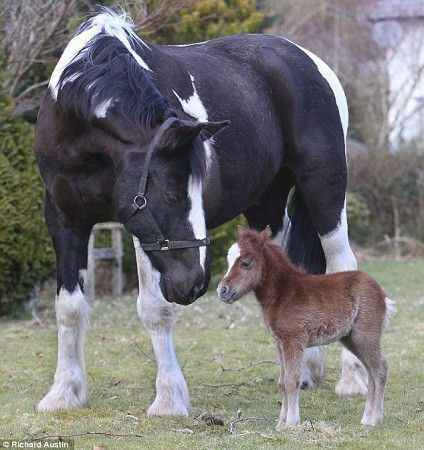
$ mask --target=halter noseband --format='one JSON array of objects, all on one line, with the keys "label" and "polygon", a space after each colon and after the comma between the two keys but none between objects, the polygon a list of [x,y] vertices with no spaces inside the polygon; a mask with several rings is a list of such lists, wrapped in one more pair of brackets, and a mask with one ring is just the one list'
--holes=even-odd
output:
[{"label": "halter noseband", "polygon": [[145,216],[145,222],[150,229],[154,232],[156,241],[147,243],[139,243],[144,251],[164,251],[180,249],[201,247],[210,245],[210,240],[209,236],[203,239],[179,240],[170,240],[165,238],[151,212],[148,207],[148,203],[145,194],[147,185],[148,171],[152,155],[164,133],[169,129],[172,124],[178,120],[176,117],[170,117],[159,127],[149,145],[146,154],[146,158],[139,184],[138,191],[132,203],[124,213],[124,223],[126,222],[138,212],[143,212]]}]

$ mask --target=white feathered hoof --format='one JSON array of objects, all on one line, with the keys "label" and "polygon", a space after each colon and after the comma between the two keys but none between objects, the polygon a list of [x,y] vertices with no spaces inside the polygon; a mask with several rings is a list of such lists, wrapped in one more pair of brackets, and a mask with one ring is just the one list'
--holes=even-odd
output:
[{"label": "white feathered hoof", "polygon": [[306,389],[313,388],[317,386],[322,383],[325,379],[326,373],[325,360],[324,355],[320,347],[314,347],[306,349],[303,361],[302,368],[300,384],[301,389]]},{"label": "white feathered hoof", "polygon": [[352,398],[358,396],[363,396],[367,395],[367,386],[368,378],[364,367],[354,355],[345,348],[343,348],[341,354],[342,371],[341,378],[336,387],[335,391],[338,396],[345,398]]},{"label": "white feathered hoof", "polygon": [[180,416],[189,416],[191,408],[188,390],[185,380],[181,372],[175,372],[162,376],[158,374],[156,386],[157,392],[155,400],[148,410],[147,415],[167,416],[171,415]]},{"label": "white feathered hoof", "polygon": [[350,371],[349,373],[341,375],[342,377],[336,386],[335,391],[337,395],[343,398],[352,398],[358,396],[367,396],[367,385],[365,381],[358,372],[354,371]]},{"label": "white feathered hoof", "polygon": [[84,407],[87,403],[87,398],[85,392],[80,392],[78,396],[72,386],[65,387],[56,385],[53,385],[51,389],[43,399],[39,403],[37,407],[38,411],[43,412],[53,411],[57,410],[74,409],[79,409]]},{"label": "white feathered hoof", "polygon": [[167,397],[167,398],[157,396],[155,400],[148,410],[146,415],[153,416],[181,416],[188,417],[190,413],[190,409],[185,405],[181,398],[176,397],[172,398]]}]

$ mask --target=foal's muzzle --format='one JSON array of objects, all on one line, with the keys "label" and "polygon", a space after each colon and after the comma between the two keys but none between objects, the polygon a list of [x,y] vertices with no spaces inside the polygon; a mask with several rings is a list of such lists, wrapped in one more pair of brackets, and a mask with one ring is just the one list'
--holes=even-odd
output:
[{"label": "foal's muzzle", "polygon": [[233,303],[237,298],[237,293],[235,290],[231,289],[231,287],[226,284],[221,284],[221,282],[218,286],[217,291],[219,298],[226,303]]}]

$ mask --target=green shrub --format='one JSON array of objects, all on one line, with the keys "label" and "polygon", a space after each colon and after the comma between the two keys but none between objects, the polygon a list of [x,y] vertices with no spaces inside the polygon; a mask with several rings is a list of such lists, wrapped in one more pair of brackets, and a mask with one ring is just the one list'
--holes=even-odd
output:
[{"label": "green shrub", "polygon": [[365,242],[369,236],[370,226],[370,218],[371,212],[367,204],[358,194],[347,193],[346,204],[349,236],[355,243],[361,244]]},{"label": "green shrub", "polygon": [[250,33],[258,32],[263,24],[264,20],[264,13],[258,10],[255,0],[199,0],[194,2],[192,6],[180,10],[175,13],[165,27],[160,29],[147,37],[155,42],[162,43],[185,43],[202,41],[233,34]]},{"label": "green shrub", "polygon": [[43,205],[44,189],[37,168],[33,151],[33,126],[24,121],[21,117],[14,115],[14,106],[4,90],[0,89],[0,316],[17,310],[29,296],[35,283],[53,275],[54,263],[54,254],[51,242],[46,229],[43,213]]}]

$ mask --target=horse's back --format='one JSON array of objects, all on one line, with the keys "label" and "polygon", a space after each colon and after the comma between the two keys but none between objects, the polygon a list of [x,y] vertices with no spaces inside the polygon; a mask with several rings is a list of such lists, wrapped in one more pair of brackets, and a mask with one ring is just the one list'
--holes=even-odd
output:
[{"label": "horse's back", "polygon": [[220,98],[223,93],[228,102],[241,102],[245,108],[256,112],[260,118],[265,113],[269,123],[280,128],[284,137],[284,143],[289,149],[311,147],[310,139],[316,140],[318,134],[323,147],[329,147],[340,156],[344,156],[344,143],[348,122],[348,113],[346,99],[339,80],[332,70],[319,58],[311,52],[298,46],[291,41],[275,35],[248,34],[223,37],[202,43],[183,46],[164,46],[165,51],[170,53],[189,67],[202,66],[209,81],[214,78],[213,96]]}]

